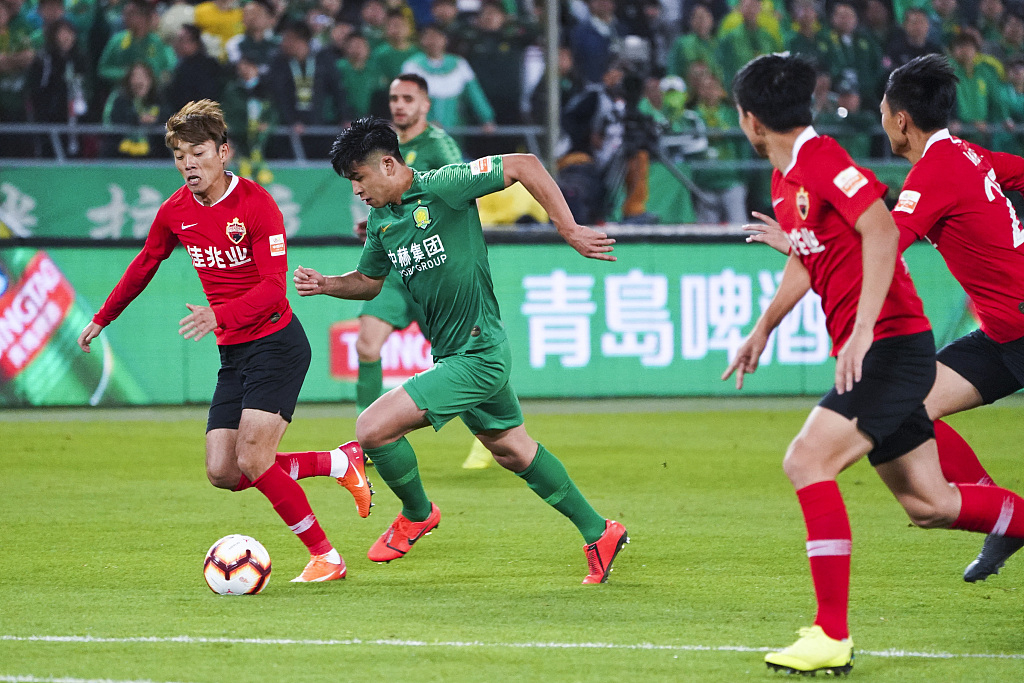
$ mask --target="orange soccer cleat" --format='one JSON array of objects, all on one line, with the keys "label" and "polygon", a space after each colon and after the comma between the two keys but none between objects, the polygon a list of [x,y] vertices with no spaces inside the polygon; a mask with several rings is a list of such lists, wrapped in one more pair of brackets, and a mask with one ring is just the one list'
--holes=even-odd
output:
[{"label": "orange soccer cleat", "polygon": [[357,441],[351,441],[338,447],[348,457],[349,465],[344,476],[337,478],[338,483],[349,491],[354,498],[359,516],[363,518],[368,517],[373,506],[371,499],[374,492],[365,474],[365,456]]},{"label": "orange soccer cleat", "polygon": [[626,528],[615,520],[606,520],[606,530],[599,539],[593,543],[584,545],[584,551],[587,557],[589,573],[582,583],[588,584],[606,583],[614,559],[625,544],[630,543]]},{"label": "orange soccer cleat", "polygon": [[403,557],[420,538],[439,526],[441,514],[439,508],[431,502],[431,511],[426,520],[419,522],[414,522],[399,514],[397,518],[369,549],[367,555],[370,560],[376,562],[388,562]]},{"label": "orange soccer cleat", "polygon": [[320,582],[345,578],[347,571],[343,558],[339,557],[340,563],[335,563],[328,560],[328,555],[314,555],[299,576],[291,580],[291,582]]}]

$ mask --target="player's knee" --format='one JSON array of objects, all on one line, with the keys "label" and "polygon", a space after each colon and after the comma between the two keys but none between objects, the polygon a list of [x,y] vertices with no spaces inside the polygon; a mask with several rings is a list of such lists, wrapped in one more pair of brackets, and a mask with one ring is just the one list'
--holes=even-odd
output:
[{"label": "player's knee", "polygon": [[238,487],[240,474],[235,468],[231,468],[208,466],[206,472],[209,481],[214,487],[224,489],[233,490]]},{"label": "player's knee", "polygon": [[364,411],[357,418],[356,423],[355,436],[362,449],[378,448],[386,444],[381,424],[370,411]]},{"label": "player's knee", "polygon": [[360,333],[357,337],[355,346],[359,361],[366,363],[375,362],[381,358],[381,344]]},{"label": "player's knee", "polygon": [[809,451],[803,439],[798,436],[791,444],[787,451],[783,461],[783,470],[786,475],[795,486],[799,487],[803,479],[809,475],[815,464],[815,460],[809,456]]},{"label": "player's knee", "polygon": [[948,507],[938,502],[930,501],[915,497],[907,497],[899,499],[913,525],[926,529],[937,528],[948,528],[955,519]]}]

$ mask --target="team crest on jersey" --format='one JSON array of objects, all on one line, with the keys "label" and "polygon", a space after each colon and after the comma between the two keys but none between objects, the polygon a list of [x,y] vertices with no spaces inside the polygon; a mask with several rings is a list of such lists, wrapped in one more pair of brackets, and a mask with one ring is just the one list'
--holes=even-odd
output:
[{"label": "team crest on jersey", "polygon": [[810,201],[810,197],[809,193],[802,185],[796,194],[796,206],[801,220],[807,220],[809,213]]},{"label": "team crest on jersey", "polygon": [[428,207],[420,205],[414,210],[412,215],[414,220],[415,227],[419,229],[426,229],[430,224],[432,220],[430,216]]},{"label": "team crest on jersey", "polygon": [[416,150],[412,150],[404,155],[406,164],[410,166],[414,163],[417,157],[417,153]]},{"label": "team crest on jersey", "polygon": [[228,238],[235,244],[239,244],[244,238],[246,234],[246,227],[236,216],[231,222],[226,225],[225,231]]}]

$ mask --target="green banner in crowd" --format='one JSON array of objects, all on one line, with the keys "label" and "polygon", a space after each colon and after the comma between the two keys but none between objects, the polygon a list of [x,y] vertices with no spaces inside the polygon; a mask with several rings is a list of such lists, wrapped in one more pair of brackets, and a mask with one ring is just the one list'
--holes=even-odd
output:
[{"label": "green banner in crowd", "polygon": [[[565,245],[492,245],[489,251],[496,292],[513,347],[515,387],[523,397],[702,396],[737,394],[733,382],[719,379],[729,359],[774,293],[786,260],[766,246],[739,244],[629,244],[616,247],[617,263],[585,260]],[[212,336],[195,343],[178,337],[178,321],[187,314],[185,303],[204,303],[198,278],[185,251],[176,249],[141,296],[94,343],[88,357],[73,342],[137,252],[133,249],[108,247],[41,250],[0,246],[0,405],[172,404],[209,402],[216,378],[218,356]],[[833,381],[834,366],[819,302],[811,295],[794,309],[770,340],[757,373],[747,379],[745,394],[785,395],[825,393]],[[291,302],[313,346],[313,360],[300,397],[304,401],[354,400],[356,318],[361,304],[324,297],[302,298],[291,294]],[[973,327],[963,293],[934,249],[924,244],[912,246],[905,256],[940,344]],[[383,350],[384,377],[389,385],[430,366],[429,348],[416,327],[393,335]],[[291,247],[289,264],[313,267],[326,274],[352,270],[358,259],[358,247]]]},{"label": "green banner in crowd", "polygon": [[[170,163],[160,165],[134,166],[110,164],[61,167],[7,164],[0,174],[0,220],[21,237],[96,239],[144,239],[161,203],[182,185],[181,177]],[[274,179],[265,186],[282,211],[288,237],[352,236],[353,210],[365,216],[365,210],[353,201],[350,183],[337,176],[325,162],[322,167],[275,169]]]}]

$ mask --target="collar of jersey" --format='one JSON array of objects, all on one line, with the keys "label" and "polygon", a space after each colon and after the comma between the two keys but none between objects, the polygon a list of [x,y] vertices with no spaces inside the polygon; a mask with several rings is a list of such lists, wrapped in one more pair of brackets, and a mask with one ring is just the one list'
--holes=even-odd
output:
[{"label": "collar of jersey", "polygon": [[[230,178],[229,187],[222,196],[222,197],[209,206],[215,206],[228,197],[238,184],[238,177],[229,171],[224,171]],[[193,194],[194,200],[201,206],[208,208]]]},{"label": "collar of jersey", "polygon": [[926,154],[931,146],[936,142],[943,140],[952,138],[948,128],[943,128],[932,135],[928,140],[922,153],[922,157]]},{"label": "collar of jersey", "polygon": [[790,163],[782,173],[784,177],[791,171],[796,164],[799,152],[804,144],[811,139],[817,137],[818,135],[813,126],[807,126],[801,133],[794,142]]}]

